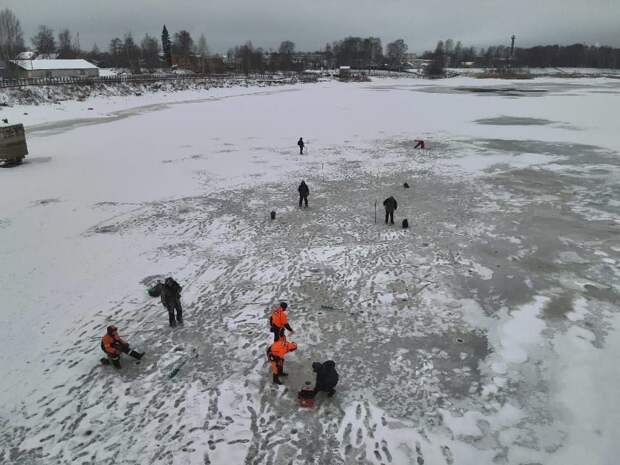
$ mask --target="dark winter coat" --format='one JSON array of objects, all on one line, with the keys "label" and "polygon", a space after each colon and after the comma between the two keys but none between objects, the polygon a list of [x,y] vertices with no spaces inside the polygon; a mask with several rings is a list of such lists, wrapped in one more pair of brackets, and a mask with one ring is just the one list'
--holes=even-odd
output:
[{"label": "dark winter coat", "polygon": [[385,200],[384,200],[383,204],[387,212],[392,212],[396,210],[397,208],[397,203],[396,199],[392,196],[390,196],[390,197]]},{"label": "dark winter coat", "polygon": [[171,278],[167,278],[161,286],[161,303],[166,307],[174,306],[173,305],[180,300],[181,292],[182,288],[175,280]]},{"label": "dark winter coat", "polygon": [[301,197],[307,197],[309,194],[309,188],[305,182],[306,181],[302,181],[298,188],[298,191]]},{"label": "dark winter coat", "polygon": [[323,391],[328,391],[334,388],[337,384],[339,380],[339,376],[335,368],[335,362],[329,360],[322,364],[317,362],[313,363],[313,369],[316,373],[316,382],[315,389]]},{"label": "dark winter coat", "polygon": [[298,141],[297,145],[300,147],[304,147],[304,143],[302,138],[301,137]]}]

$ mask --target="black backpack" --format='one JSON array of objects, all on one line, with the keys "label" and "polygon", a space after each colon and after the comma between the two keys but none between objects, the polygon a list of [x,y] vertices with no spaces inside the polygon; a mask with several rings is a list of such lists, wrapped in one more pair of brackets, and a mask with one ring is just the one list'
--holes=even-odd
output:
[{"label": "black backpack", "polygon": [[408,221],[407,219],[403,219],[402,223],[402,227],[403,229],[407,229],[409,226]]}]

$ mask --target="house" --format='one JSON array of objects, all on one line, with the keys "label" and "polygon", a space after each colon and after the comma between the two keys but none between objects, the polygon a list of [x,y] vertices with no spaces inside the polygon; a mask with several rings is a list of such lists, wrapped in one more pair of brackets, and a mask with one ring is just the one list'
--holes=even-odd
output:
[{"label": "house", "polygon": [[51,78],[74,77],[99,77],[99,68],[93,64],[83,59],[63,59],[59,60],[43,59],[36,59],[34,60],[11,60],[10,65],[13,71],[13,75],[19,78]]}]

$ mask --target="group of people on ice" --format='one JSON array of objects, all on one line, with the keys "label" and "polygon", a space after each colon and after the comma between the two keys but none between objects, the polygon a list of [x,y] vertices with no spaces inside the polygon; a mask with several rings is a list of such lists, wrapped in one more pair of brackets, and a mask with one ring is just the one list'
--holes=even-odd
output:
[{"label": "group of people on ice", "polygon": [[[274,336],[273,343],[267,348],[267,354],[271,365],[273,384],[283,384],[279,377],[286,377],[288,373],[284,372],[284,364],[285,354],[297,350],[297,344],[286,339],[285,330],[294,333],[288,321],[286,302],[281,302],[279,306],[274,306],[269,322],[271,331]],[[160,298],[168,313],[170,327],[183,326],[183,312],[181,302],[181,295],[182,287],[172,277],[168,277],[163,282],[159,281],[148,291],[151,296]],[[130,348],[129,344],[119,336],[117,326],[112,325],[107,327],[106,333],[101,339],[101,347],[108,358],[102,359],[102,363],[113,365],[117,369],[121,369],[120,354],[124,353],[138,360],[144,356],[144,352],[138,352]],[[309,391],[305,390],[299,395],[314,397],[318,392],[325,391],[331,397],[334,393],[339,377],[332,359],[322,363],[316,362],[311,366],[316,374],[315,387]],[[397,209],[398,203],[394,197],[390,196],[382,202],[385,209],[385,223],[394,225],[394,213]],[[299,199],[299,207],[308,207],[308,197],[311,191],[303,179],[298,187]],[[300,137],[297,144],[302,155],[305,145],[303,139]],[[424,141],[416,140],[416,148],[425,148]],[[403,222],[403,227],[408,227],[406,218]],[[276,216],[272,213],[272,220]],[[405,188],[409,187],[405,182]]]},{"label": "group of people on ice", "polygon": [[[183,324],[183,314],[181,302],[181,294],[182,288],[177,281],[171,277],[167,277],[163,282],[159,281],[147,291],[151,297],[160,297],[162,303],[168,313],[170,326],[175,327]],[[107,327],[106,333],[102,338],[101,343],[101,347],[107,358],[102,359],[102,363],[113,365],[116,369],[121,369],[120,358],[120,354],[125,353],[134,358],[140,361],[144,354],[131,349],[128,343],[122,339],[118,333],[118,328],[113,325]]]},{"label": "group of people on ice", "polygon": [[[290,325],[288,319],[287,310],[288,306],[286,302],[280,302],[279,306],[274,306],[269,321],[270,330],[273,334],[273,343],[267,347],[267,356],[271,366],[273,383],[279,385],[283,384],[279,377],[284,377],[289,376],[284,370],[285,355],[298,349],[297,343],[287,340],[286,333],[294,334],[294,331]],[[326,392],[329,397],[335,394],[335,388],[339,380],[339,376],[335,368],[335,361],[329,360],[323,363],[315,362],[311,365],[316,375],[315,385],[313,389],[302,391],[299,395],[305,399],[309,398],[313,398],[320,392]]]}]

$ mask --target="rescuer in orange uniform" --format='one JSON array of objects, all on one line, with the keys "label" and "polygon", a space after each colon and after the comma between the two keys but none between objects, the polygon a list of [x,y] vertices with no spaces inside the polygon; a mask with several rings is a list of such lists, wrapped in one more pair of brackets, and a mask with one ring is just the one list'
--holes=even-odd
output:
[{"label": "rescuer in orange uniform", "polygon": [[120,353],[125,353],[136,359],[140,360],[144,354],[131,349],[128,343],[119,336],[117,327],[113,325],[107,327],[107,334],[102,337],[101,344],[101,348],[107,355],[109,361],[115,368],[119,369],[121,368],[120,361]]},{"label": "rescuer in orange uniform", "polygon": [[287,302],[280,302],[280,306],[276,308],[275,306],[274,306],[270,320],[270,324],[271,328],[270,331],[274,333],[274,342],[278,340],[282,335],[284,337],[285,329],[293,333],[295,332],[290,326],[288,322],[288,317],[286,313],[287,307]]},{"label": "rescuer in orange uniform", "polygon": [[288,374],[284,372],[284,357],[289,352],[295,351],[298,348],[296,343],[287,341],[286,337],[283,335],[267,349],[267,354],[271,365],[273,377],[273,382],[278,385],[282,384],[278,376],[287,376]]}]

